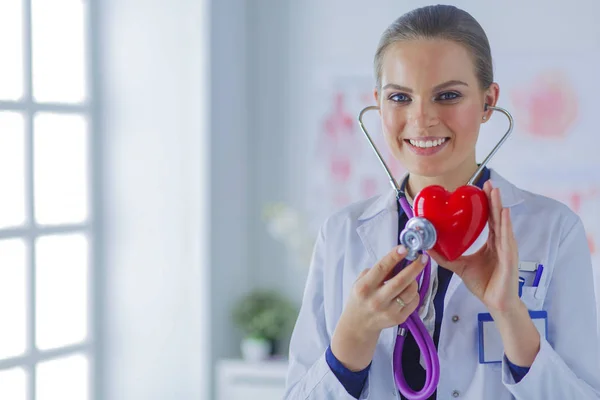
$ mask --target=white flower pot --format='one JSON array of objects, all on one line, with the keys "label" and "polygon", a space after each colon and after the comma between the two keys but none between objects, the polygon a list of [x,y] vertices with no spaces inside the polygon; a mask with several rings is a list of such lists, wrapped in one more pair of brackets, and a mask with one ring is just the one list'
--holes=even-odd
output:
[{"label": "white flower pot", "polygon": [[255,362],[266,360],[270,355],[271,346],[270,342],[264,339],[250,338],[244,338],[241,343],[241,350],[243,358],[248,361]]}]

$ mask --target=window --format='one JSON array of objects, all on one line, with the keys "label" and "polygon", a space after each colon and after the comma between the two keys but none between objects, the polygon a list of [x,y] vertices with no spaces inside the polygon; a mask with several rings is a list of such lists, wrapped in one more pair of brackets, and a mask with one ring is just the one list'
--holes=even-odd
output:
[{"label": "window", "polygon": [[23,400],[91,400],[94,385],[92,374],[96,367],[95,351],[98,342],[93,330],[97,306],[94,302],[96,269],[94,251],[97,242],[95,176],[98,157],[94,125],[91,47],[90,4],[83,0],[0,0],[0,164],[0,399]]}]

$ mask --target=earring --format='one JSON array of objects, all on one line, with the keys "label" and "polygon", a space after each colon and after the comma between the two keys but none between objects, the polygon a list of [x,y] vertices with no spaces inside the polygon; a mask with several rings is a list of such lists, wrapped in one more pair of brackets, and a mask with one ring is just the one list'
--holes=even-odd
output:
[{"label": "earring", "polygon": [[485,121],[486,120],[486,116],[484,115],[482,119]]}]

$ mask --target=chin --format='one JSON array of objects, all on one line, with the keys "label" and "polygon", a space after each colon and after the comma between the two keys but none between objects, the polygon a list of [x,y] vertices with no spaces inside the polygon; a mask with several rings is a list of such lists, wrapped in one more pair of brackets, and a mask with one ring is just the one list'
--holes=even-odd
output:
[{"label": "chin", "polygon": [[407,165],[407,171],[411,174],[417,175],[425,177],[432,178],[444,175],[450,170],[444,162],[430,162],[425,161],[421,162],[411,163]]}]

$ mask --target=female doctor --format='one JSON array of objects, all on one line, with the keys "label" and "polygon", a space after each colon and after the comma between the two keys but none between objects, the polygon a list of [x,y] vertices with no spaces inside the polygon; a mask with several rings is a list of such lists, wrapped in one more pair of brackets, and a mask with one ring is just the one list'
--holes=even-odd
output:
[{"label": "female doctor", "polygon": [[[567,206],[551,199],[519,189],[493,170],[485,168],[476,182],[485,192],[491,209],[487,227],[470,251],[451,263],[433,250],[427,252],[432,259],[431,288],[418,312],[435,341],[441,369],[437,390],[430,398],[547,400],[600,399],[600,359],[591,259],[582,221]],[[300,311],[290,344],[286,399],[404,399],[395,384],[392,358],[399,325],[417,308],[419,302],[417,277],[426,264],[427,254],[392,276],[393,268],[406,256],[406,250],[396,240],[407,219],[392,192],[350,205],[329,217],[318,234]],[[496,105],[500,88],[493,80],[491,52],[484,29],[466,12],[451,6],[432,6],[414,10],[398,18],[383,34],[374,58],[376,81],[375,94],[386,142],[392,153],[409,171],[403,181],[408,202],[424,187],[437,184],[451,191],[465,184],[478,168],[475,151],[480,125],[491,117],[485,105]],[[401,363],[407,383],[416,391],[422,388],[425,374],[417,347],[411,333],[407,334]],[[487,352],[495,345],[502,349],[496,363],[479,363],[478,316],[489,312],[498,335],[486,339]],[[538,285],[533,285],[527,275],[535,272],[519,269],[520,260],[544,264]],[[547,311],[547,331],[542,335],[528,311]],[[530,281],[519,290],[519,277]]]}]

